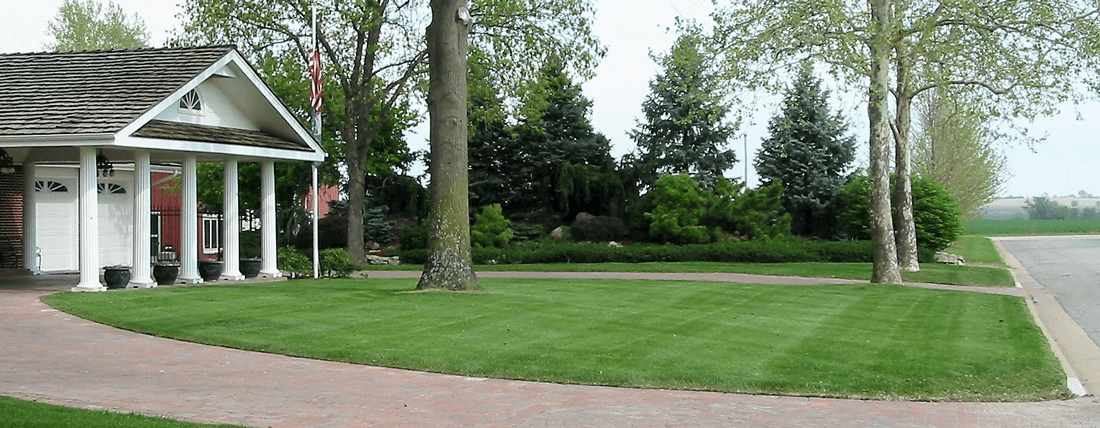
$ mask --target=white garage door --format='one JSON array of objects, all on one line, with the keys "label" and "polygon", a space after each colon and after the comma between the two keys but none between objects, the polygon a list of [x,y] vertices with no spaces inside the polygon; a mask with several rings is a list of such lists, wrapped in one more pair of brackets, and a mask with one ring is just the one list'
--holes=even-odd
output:
[{"label": "white garage door", "polygon": [[131,266],[132,254],[132,248],[131,239],[133,227],[133,205],[129,187],[117,182],[99,182],[99,230],[100,262],[101,266],[120,265]]},{"label": "white garage door", "polygon": [[[78,216],[79,210],[77,180],[74,170],[71,177],[65,177],[63,172],[50,177],[40,177],[36,182],[37,219],[36,223],[37,245],[41,253],[40,269],[45,272],[70,271],[79,270],[79,233]],[[120,265],[132,265],[133,202],[129,187],[121,181],[99,183],[99,266]],[[117,179],[125,180],[125,176]]]},{"label": "white garage door", "polygon": [[78,269],[78,239],[77,228],[78,210],[76,180],[72,179],[58,178],[46,178],[36,181],[36,237],[41,256],[40,269],[47,272],[58,271],[73,271]]}]

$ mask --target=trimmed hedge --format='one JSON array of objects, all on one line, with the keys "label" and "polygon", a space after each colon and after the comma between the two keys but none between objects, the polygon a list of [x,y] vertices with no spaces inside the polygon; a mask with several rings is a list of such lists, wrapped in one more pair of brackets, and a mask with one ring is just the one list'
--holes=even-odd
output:
[{"label": "trimmed hedge", "polygon": [[[834,262],[872,262],[872,249],[870,241],[762,241],[734,241],[718,243],[676,246],[672,245],[630,245],[622,247],[611,247],[605,244],[591,243],[560,243],[534,247],[506,248],[472,248],[474,264],[498,263],[503,264],[584,263],[690,262],[694,261],[740,263]],[[403,264],[424,264],[426,257],[426,249],[397,251]]]}]

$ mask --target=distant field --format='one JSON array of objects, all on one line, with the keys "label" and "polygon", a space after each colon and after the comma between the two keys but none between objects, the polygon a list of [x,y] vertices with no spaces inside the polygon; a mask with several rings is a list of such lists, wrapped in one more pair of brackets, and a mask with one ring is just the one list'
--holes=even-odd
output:
[{"label": "distant field", "polygon": [[1068,234],[1100,234],[1100,220],[1027,220],[1021,219],[983,220],[971,220],[965,222],[965,234],[970,235],[996,236],[1011,235],[1045,235]]},{"label": "distant field", "polygon": [[[1027,219],[1027,213],[1025,209],[1025,205],[1028,199],[1024,198],[1000,198],[981,208],[981,219],[986,220]],[[1100,207],[1100,199],[1096,198],[1054,197],[1051,200],[1062,206],[1081,208],[1094,207]]]}]

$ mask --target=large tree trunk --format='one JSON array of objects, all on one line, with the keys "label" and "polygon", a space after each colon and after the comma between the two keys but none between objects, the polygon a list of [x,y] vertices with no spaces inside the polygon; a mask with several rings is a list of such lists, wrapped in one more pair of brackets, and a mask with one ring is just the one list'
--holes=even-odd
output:
[{"label": "large tree trunk", "polygon": [[428,258],[416,289],[479,290],[481,286],[473,270],[470,243],[467,142],[468,137],[466,104],[467,98],[466,73],[467,38],[471,22],[466,0],[431,0],[432,20],[427,32],[429,64],[429,84],[428,105],[430,121],[430,200]]},{"label": "large tree trunk", "polygon": [[911,182],[911,142],[908,136],[912,98],[900,95],[897,99],[897,116],[896,121],[897,127],[895,169],[897,178],[894,199],[896,205],[895,222],[896,229],[895,234],[900,269],[909,272],[916,272],[920,270],[918,259]]},{"label": "large tree trunk", "polygon": [[870,125],[870,200],[873,254],[873,270],[871,283],[901,283],[892,223],[888,169],[890,132],[888,103],[887,99],[889,83],[889,50],[887,24],[890,14],[890,0],[871,0],[871,22],[875,32],[870,44],[871,62],[868,107],[868,113]]},{"label": "large tree trunk", "polygon": [[900,269],[907,272],[916,272],[920,270],[916,238],[911,181],[912,174],[910,129],[913,95],[909,80],[912,62],[908,58],[909,53],[902,46],[895,50],[898,56],[896,74],[896,114],[894,122],[894,138],[896,143],[895,166],[896,177],[895,192],[893,201],[896,205],[894,224],[896,228],[895,235]]},{"label": "large tree trunk", "polygon": [[[365,180],[366,176],[365,168],[366,160],[366,153],[369,148],[369,143],[365,146],[354,140],[348,142],[346,163],[348,170],[348,196],[347,225],[348,231],[347,248],[349,259],[354,262],[360,264],[365,263],[364,239]],[[354,133],[347,133],[344,135],[357,135]]]}]

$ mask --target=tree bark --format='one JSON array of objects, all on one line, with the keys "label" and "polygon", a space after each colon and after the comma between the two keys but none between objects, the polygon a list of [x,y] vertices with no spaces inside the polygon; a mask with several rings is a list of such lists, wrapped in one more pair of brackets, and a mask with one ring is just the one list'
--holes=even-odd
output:
[{"label": "tree bark", "polygon": [[[365,262],[364,241],[365,178],[366,152],[369,148],[369,144],[365,146],[350,140],[347,146],[348,190],[347,228],[348,232],[347,245],[348,256],[351,261],[361,264]],[[353,133],[345,133],[345,135],[356,135]]]},{"label": "tree bark", "polygon": [[428,257],[417,289],[480,290],[481,286],[472,266],[469,217],[467,140],[468,136],[466,108],[467,95],[466,74],[467,38],[471,22],[466,0],[431,0],[432,21],[427,31],[429,66],[429,86],[428,103],[430,126],[430,199]]},{"label": "tree bark", "polygon": [[871,60],[868,108],[868,114],[870,125],[870,200],[873,254],[873,270],[871,283],[901,283],[892,222],[888,168],[890,132],[888,103],[887,99],[889,83],[889,59],[888,22],[890,14],[890,0],[871,0],[871,24],[874,32],[869,44]]},{"label": "tree bark", "polygon": [[896,228],[895,237],[898,254],[898,261],[900,269],[907,272],[916,272],[920,270],[918,256],[913,208],[911,180],[912,171],[910,130],[912,103],[913,98],[909,83],[910,63],[906,58],[907,52],[899,48],[896,74],[896,115],[894,123],[894,137],[896,143],[895,164],[896,179],[894,201],[896,207],[894,224]]}]

